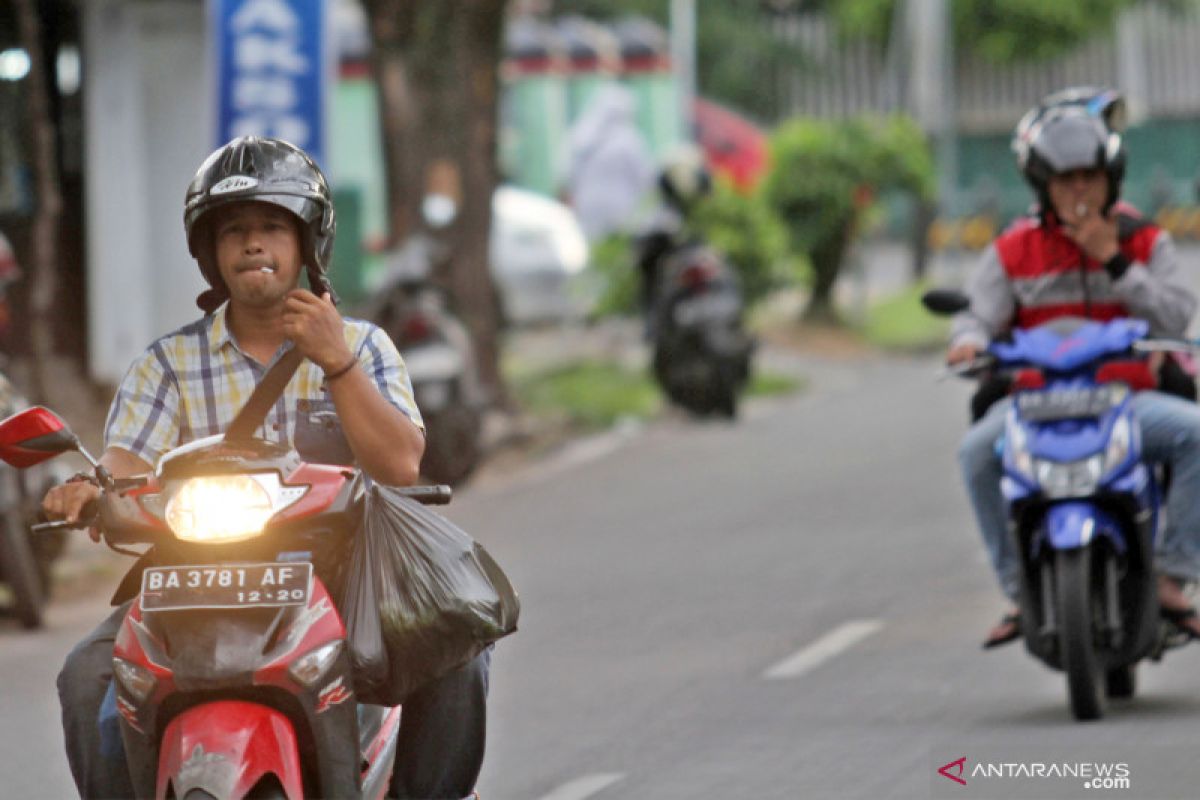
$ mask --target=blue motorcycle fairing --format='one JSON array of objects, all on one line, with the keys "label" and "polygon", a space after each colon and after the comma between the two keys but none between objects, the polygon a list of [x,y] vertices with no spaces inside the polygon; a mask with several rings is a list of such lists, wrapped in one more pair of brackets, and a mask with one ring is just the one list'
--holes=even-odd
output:
[{"label": "blue motorcycle fairing", "polygon": [[1060,462],[1072,462],[1105,452],[1117,422],[1124,416],[1130,416],[1131,452],[1140,452],[1140,430],[1132,416],[1130,394],[1119,404],[1113,407],[1100,417],[1067,419],[1043,423],[1030,423],[1022,421],[1027,438],[1027,447],[1031,455],[1035,458]]},{"label": "blue motorcycle fairing", "polygon": [[1123,353],[1129,350],[1133,343],[1145,337],[1149,331],[1149,323],[1139,319],[1118,318],[1107,322],[1082,321],[1070,331],[1063,331],[1052,324],[1012,331],[1012,342],[993,342],[988,349],[1003,364],[1030,364],[1054,371],[1069,372],[1095,361],[1106,355]]},{"label": "blue motorcycle fairing", "polygon": [[1037,558],[1044,543],[1054,550],[1066,550],[1086,547],[1099,537],[1104,537],[1111,541],[1118,553],[1124,554],[1128,548],[1121,531],[1121,526],[1114,518],[1093,503],[1085,501],[1067,501],[1052,505],[1047,508],[1040,531],[1032,543],[1033,555]]}]

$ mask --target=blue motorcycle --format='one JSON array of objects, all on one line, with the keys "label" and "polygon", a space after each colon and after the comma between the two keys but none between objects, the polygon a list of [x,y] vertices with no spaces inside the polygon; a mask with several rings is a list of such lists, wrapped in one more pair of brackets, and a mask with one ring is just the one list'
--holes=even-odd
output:
[{"label": "blue motorcycle", "polygon": [[[1077,720],[1101,718],[1107,697],[1131,697],[1136,689],[1136,663],[1147,657],[1157,660],[1166,648],[1183,643],[1177,631],[1161,619],[1153,557],[1161,526],[1165,481],[1163,468],[1142,463],[1140,432],[1131,406],[1135,390],[1154,385],[1145,352],[1157,349],[1188,350],[1186,342],[1151,342],[1145,321],[1124,318],[1103,322],[1065,317],[1035,328],[1014,331],[1010,340],[992,343],[984,356],[953,371],[967,376],[996,371],[1009,377],[1012,402],[1003,439],[1003,494],[1008,505],[1010,528],[1021,556],[1021,627],[1028,651],[1048,666],[1066,673],[1071,711]],[[933,291],[924,298],[927,307],[939,314],[967,310],[967,298],[958,292]]]}]

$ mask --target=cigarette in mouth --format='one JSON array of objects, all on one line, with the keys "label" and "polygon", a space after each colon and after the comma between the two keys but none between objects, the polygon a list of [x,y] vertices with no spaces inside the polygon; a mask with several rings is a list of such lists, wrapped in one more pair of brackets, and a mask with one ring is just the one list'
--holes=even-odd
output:
[{"label": "cigarette in mouth", "polygon": [[1089,209],[1086,203],[1079,203],[1075,208],[1075,212],[1077,217],[1085,217],[1088,213]]}]

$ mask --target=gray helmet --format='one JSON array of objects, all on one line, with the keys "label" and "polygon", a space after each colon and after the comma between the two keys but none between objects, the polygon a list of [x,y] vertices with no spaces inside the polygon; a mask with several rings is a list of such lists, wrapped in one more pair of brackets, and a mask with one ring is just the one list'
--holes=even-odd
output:
[{"label": "gray helmet", "polygon": [[1120,134],[1110,128],[1102,116],[1091,113],[1077,105],[1062,105],[1045,110],[1024,132],[1019,146],[1015,147],[1021,171],[1036,193],[1043,210],[1049,210],[1048,183],[1052,176],[1080,169],[1100,169],[1106,174],[1108,187],[1105,210],[1118,199],[1127,156]]},{"label": "gray helmet", "polygon": [[243,201],[267,202],[282,207],[298,218],[302,224],[302,248],[310,287],[317,295],[331,290],[326,275],[333,249],[336,225],[335,213],[327,181],[319,168],[307,154],[292,144],[278,139],[248,136],[234,139],[208,156],[198,169],[187,190],[184,216],[189,252],[197,259],[204,277],[212,289],[196,301],[208,313],[229,295],[217,267],[209,213],[220,207]]}]

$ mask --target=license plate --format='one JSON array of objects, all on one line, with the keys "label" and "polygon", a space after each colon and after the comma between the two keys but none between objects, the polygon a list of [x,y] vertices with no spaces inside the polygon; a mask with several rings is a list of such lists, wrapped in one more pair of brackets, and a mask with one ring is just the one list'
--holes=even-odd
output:
[{"label": "license plate", "polygon": [[1020,393],[1017,397],[1018,410],[1022,417],[1028,420],[1038,422],[1077,418],[1091,418],[1101,416],[1113,406],[1113,396],[1111,387],[1102,386],[1043,391],[1032,391]]},{"label": "license plate", "polygon": [[707,320],[724,320],[736,317],[739,310],[739,301],[729,293],[715,292],[707,292],[699,295],[681,300],[674,309],[674,321],[681,326],[687,326],[694,325]]},{"label": "license plate", "polygon": [[287,606],[308,604],[312,565],[304,562],[222,565],[196,565],[147,568],[143,573],[141,596],[143,609],[147,611],[170,610]]}]

